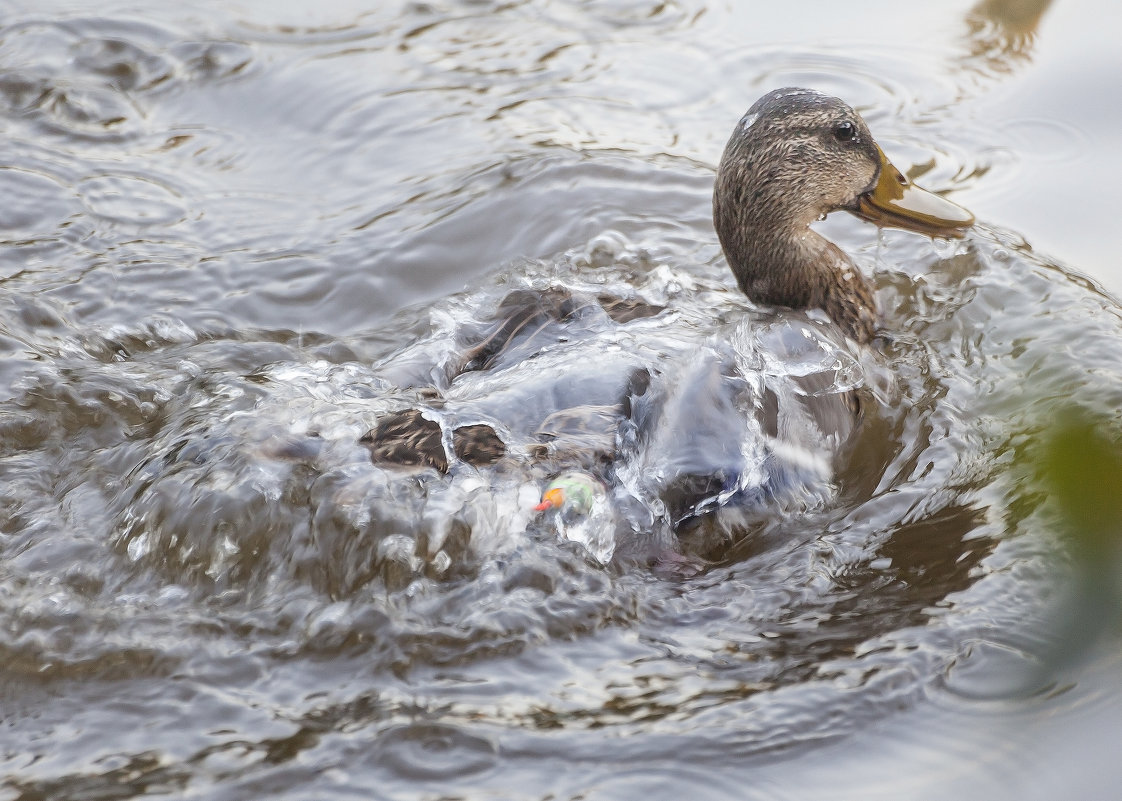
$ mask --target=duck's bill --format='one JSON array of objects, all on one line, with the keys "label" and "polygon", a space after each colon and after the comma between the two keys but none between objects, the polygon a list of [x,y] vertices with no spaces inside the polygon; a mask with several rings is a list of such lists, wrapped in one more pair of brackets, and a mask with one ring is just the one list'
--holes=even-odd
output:
[{"label": "duck's bill", "polygon": [[967,229],[974,224],[974,216],[965,209],[939,196],[915,186],[880,151],[881,169],[877,183],[873,189],[860,197],[854,214],[877,225],[902,228],[931,236],[954,237],[962,236]]}]

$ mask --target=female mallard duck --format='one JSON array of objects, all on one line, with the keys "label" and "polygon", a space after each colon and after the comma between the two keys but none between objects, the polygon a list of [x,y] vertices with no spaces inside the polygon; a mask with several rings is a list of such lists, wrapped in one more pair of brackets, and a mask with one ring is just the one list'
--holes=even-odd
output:
[{"label": "female mallard duck", "polygon": [[[362,440],[376,464],[419,465],[445,472],[458,463],[480,466],[501,461],[510,449],[503,436],[512,430],[511,422],[493,415],[494,409],[516,410],[531,422],[521,428],[539,441],[538,457],[553,457],[548,471],[556,474],[574,466],[597,473],[605,484],[622,480],[617,460],[648,479],[648,499],[669,510],[674,523],[745,494],[742,436],[746,414],[759,418],[758,431],[773,440],[803,436],[812,429],[837,448],[856,424],[851,391],[823,392],[814,375],[796,376],[798,415],[777,408],[775,393],[737,377],[733,357],[718,347],[701,356],[692,353],[654,370],[640,359],[573,356],[579,372],[560,376],[544,389],[513,374],[501,389],[507,399],[488,406],[485,398],[437,397],[423,410],[412,408],[384,416]],[[873,339],[878,318],[873,286],[844,252],[809,226],[839,208],[875,223],[951,237],[973,224],[973,216],[958,206],[914,186],[888,161],[859,115],[842,101],[810,90],[789,88],[773,91],[756,102],[739,122],[726,147],[717,172],[713,198],[713,220],[724,253],[742,291],[758,306],[825,313],[843,338],[861,347]],[[658,314],[660,308],[599,297],[578,297],[560,287],[545,293],[515,292],[500,305],[498,319],[476,335],[451,372],[460,376],[537,356],[544,346],[569,341],[566,328],[593,314],[621,324]],[[564,505],[564,493],[551,485],[541,507]],[[782,483],[772,475],[756,484]],[[642,448],[658,456],[635,455]]]},{"label": "female mallard duck", "polygon": [[873,337],[878,317],[872,285],[845,253],[808,226],[835,210],[846,210],[876,224],[903,228],[931,235],[954,236],[974,223],[973,215],[960,207],[913,185],[887,159],[858,113],[838,99],[805,89],[789,88],[772,91],[755,103],[737,125],[720,161],[713,196],[714,224],[728,263],[745,294],[757,304],[800,309],[821,309],[852,339],[864,345]]}]

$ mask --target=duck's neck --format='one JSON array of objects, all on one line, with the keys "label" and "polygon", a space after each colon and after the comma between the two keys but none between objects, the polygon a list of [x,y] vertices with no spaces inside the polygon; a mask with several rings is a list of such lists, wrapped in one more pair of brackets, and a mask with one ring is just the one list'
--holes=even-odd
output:
[{"label": "duck's neck", "polygon": [[742,291],[755,303],[801,309],[821,309],[849,336],[859,343],[867,343],[874,337],[877,319],[877,309],[872,284],[839,248],[805,224],[787,227],[755,225],[746,220],[730,220],[717,209],[717,229],[726,257]]}]

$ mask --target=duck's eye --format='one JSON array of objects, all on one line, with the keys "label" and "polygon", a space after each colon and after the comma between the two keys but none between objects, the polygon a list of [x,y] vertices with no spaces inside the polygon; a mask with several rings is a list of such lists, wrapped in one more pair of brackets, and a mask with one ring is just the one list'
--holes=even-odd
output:
[{"label": "duck's eye", "polygon": [[841,142],[851,142],[855,140],[857,136],[857,130],[855,125],[851,122],[847,121],[836,123],[833,129],[833,134],[836,139]]}]

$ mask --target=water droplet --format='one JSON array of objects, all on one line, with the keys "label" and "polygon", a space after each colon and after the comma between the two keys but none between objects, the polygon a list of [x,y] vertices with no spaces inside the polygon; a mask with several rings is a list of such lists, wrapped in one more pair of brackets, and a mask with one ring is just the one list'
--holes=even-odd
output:
[{"label": "water droplet", "polygon": [[941,259],[949,259],[957,254],[959,247],[959,241],[954,239],[939,237],[932,238],[932,244],[934,249]]}]

